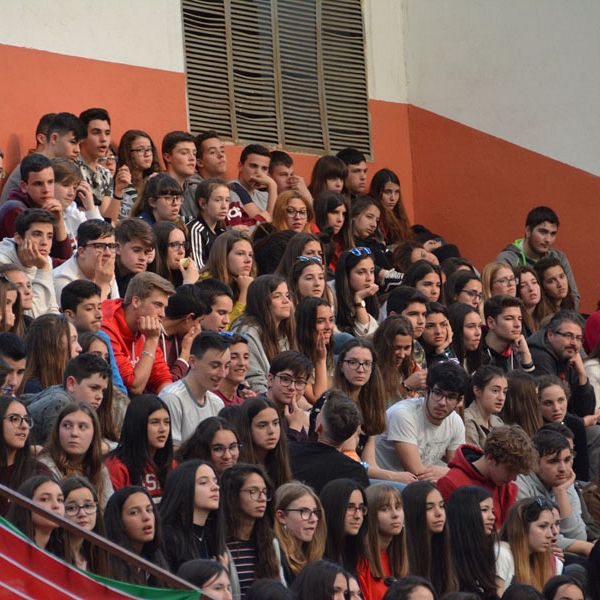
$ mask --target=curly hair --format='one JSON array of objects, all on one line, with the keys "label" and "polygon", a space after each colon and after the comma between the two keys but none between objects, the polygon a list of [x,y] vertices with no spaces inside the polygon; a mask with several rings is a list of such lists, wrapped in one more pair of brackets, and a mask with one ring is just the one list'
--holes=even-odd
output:
[{"label": "curly hair", "polygon": [[495,426],[488,435],[483,449],[485,456],[490,456],[497,462],[507,465],[510,469],[522,474],[527,474],[532,470],[537,467],[538,461],[538,454],[527,433],[518,424]]}]

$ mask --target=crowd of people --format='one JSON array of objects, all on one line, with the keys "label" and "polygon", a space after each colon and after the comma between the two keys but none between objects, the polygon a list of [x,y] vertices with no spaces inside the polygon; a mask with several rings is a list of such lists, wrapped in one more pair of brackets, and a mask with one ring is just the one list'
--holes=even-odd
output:
[{"label": "crowd of people", "polygon": [[[600,425],[600,312],[581,316],[579,292],[567,256],[555,247],[560,221],[551,207],[530,207],[522,238],[506,245],[491,264],[474,266],[447,237],[410,222],[403,204],[399,177],[388,168],[369,175],[365,156],[353,147],[318,159],[306,179],[297,173],[289,154],[251,143],[240,154],[237,179],[226,182],[227,155],[216,131],[166,133],[159,151],[147,132],[129,129],[113,146],[108,111],[93,107],[80,113],[44,114],[36,130],[36,146],[7,178],[1,160],[0,239],[0,482],[86,530],[94,532],[185,579],[216,599],[490,600],[495,599],[600,600]],[[139,585],[164,586],[163,582],[0,495],[0,513],[40,547],[82,570]]]}]

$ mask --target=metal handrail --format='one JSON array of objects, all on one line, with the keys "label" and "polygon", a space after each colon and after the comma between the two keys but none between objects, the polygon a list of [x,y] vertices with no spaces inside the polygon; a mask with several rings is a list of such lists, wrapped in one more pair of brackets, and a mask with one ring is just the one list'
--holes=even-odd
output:
[{"label": "metal handrail", "polygon": [[[195,586],[158,566],[134,553],[119,546],[105,538],[93,532],[86,530],[53,512],[49,511],[33,502],[28,498],[9,488],[4,485],[0,484],[0,496],[3,496],[54,523],[68,531],[82,537],[91,543],[149,573],[173,588],[191,590],[199,590]],[[203,597],[211,597],[203,593]]]}]

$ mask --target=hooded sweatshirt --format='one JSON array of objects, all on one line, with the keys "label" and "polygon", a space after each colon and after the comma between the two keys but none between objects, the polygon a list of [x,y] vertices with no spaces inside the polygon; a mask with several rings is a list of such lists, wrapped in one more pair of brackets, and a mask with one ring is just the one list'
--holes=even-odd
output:
[{"label": "hooded sweatshirt", "polygon": [[449,463],[450,469],[447,474],[438,480],[437,485],[445,501],[447,501],[453,491],[459,487],[470,485],[482,487],[490,492],[493,499],[496,518],[496,525],[499,529],[506,518],[511,506],[515,503],[518,491],[517,486],[513,481],[499,487],[484,476],[473,466],[474,462],[483,456],[483,451],[476,447],[465,444],[458,447],[453,459]]},{"label": "hooded sweatshirt", "polygon": [[0,265],[15,265],[23,268],[32,284],[33,300],[32,309],[24,312],[34,318],[47,313],[59,313],[52,276],[52,260],[48,255],[47,259],[49,267],[48,269],[39,269],[34,266],[25,268],[19,259],[17,252],[17,246],[13,238],[4,238],[0,243]]},{"label": "hooded sweatshirt", "polygon": [[[103,320],[102,329],[108,335],[114,352],[116,363],[126,388],[130,391],[135,379],[135,366],[141,356],[145,343],[145,335],[137,334],[132,331],[126,322],[122,298],[113,300],[107,300],[102,303]],[[157,346],[155,353],[155,358],[149,379],[147,383],[145,392],[157,394],[163,386],[172,382],[172,378],[161,348]]]},{"label": "hooded sweatshirt", "polygon": [[534,266],[538,260],[551,257],[558,259],[562,266],[568,279],[570,289],[574,296],[576,305],[575,309],[578,310],[580,303],[580,296],[569,261],[564,253],[554,248],[550,248],[548,252],[542,257],[538,259],[533,258],[525,254],[524,247],[524,238],[516,240],[501,251],[494,261],[499,262],[505,262],[512,266],[525,265]]}]

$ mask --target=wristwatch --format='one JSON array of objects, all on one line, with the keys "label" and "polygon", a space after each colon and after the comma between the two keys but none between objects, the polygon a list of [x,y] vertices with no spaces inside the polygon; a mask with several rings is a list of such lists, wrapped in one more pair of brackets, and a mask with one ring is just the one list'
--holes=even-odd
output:
[{"label": "wristwatch", "polygon": [[364,300],[362,300],[358,303],[354,303],[354,306],[357,307],[361,307],[366,308],[366,304]]}]

